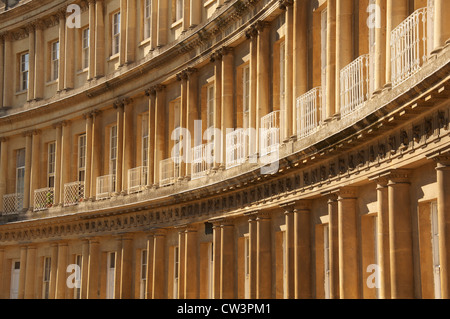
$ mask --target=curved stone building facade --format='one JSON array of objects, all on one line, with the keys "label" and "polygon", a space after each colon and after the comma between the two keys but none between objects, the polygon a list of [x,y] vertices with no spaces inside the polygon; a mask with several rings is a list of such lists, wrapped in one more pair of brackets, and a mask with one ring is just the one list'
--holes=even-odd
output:
[{"label": "curved stone building facade", "polygon": [[449,298],[450,289],[450,2],[446,0],[283,0],[22,0],[0,3],[0,298],[148,298]]}]

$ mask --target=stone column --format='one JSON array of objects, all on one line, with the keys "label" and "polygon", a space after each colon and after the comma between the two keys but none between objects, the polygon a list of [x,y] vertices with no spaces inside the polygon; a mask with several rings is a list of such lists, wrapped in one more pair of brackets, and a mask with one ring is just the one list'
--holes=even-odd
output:
[{"label": "stone column", "polygon": [[83,239],[82,244],[82,255],[81,276],[81,299],[87,299],[88,289],[88,285],[89,263],[89,240],[85,239]]},{"label": "stone column", "polygon": [[336,5],[336,0],[327,1],[327,55],[326,78],[326,92],[324,92],[326,95],[326,120],[331,120],[336,112],[336,104],[335,106],[337,92],[335,87],[336,73]]},{"label": "stone column", "polygon": [[222,108],[221,104],[222,100],[221,98],[222,94],[222,56],[220,52],[216,52],[211,56],[211,60],[214,64],[214,124],[213,126],[215,130],[214,135],[214,157],[213,170],[218,170],[221,164],[222,160],[221,154],[222,146],[222,140],[221,136],[216,136],[216,129],[221,129],[221,114]]},{"label": "stone column", "polygon": [[311,278],[313,277],[311,263],[312,259],[311,250],[311,202],[308,200],[302,200],[295,203],[295,206],[293,210],[293,228],[290,227],[294,234],[294,283],[295,281],[294,290],[296,299],[308,299],[312,298],[312,285]]},{"label": "stone column", "polygon": [[92,113],[92,148],[91,179],[91,193],[90,195],[93,200],[96,196],[97,186],[96,180],[100,176],[103,158],[102,154],[103,150],[103,138],[102,140],[103,132],[102,134],[103,127],[101,121],[101,111],[95,109]]},{"label": "stone column", "polygon": [[[183,3],[183,15],[182,28],[182,32],[185,32],[189,30],[189,28],[191,25],[190,19],[191,15],[190,11],[191,7],[191,3],[190,5],[191,0],[184,0]],[[201,13],[201,12],[202,11],[198,12]]]},{"label": "stone column", "polygon": [[57,277],[58,257],[58,244],[56,243],[52,243],[51,246],[51,261],[50,282],[49,295],[49,299],[55,299],[56,297]]},{"label": "stone column", "polygon": [[256,217],[257,231],[257,243],[256,272],[257,276],[256,289],[256,299],[268,299],[272,298],[272,264],[271,241],[271,220],[269,212],[259,212]]},{"label": "stone column", "polygon": [[179,151],[180,157],[181,155],[183,159],[180,164],[180,175],[177,179],[182,180],[189,175],[191,174],[187,169],[188,162],[190,162],[189,157],[191,153],[190,150],[190,141],[187,141],[187,135],[186,137],[184,129],[187,129],[187,105],[188,103],[187,98],[188,94],[187,77],[186,71],[184,71],[176,76],[181,83],[181,91],[180,114],[180,126],[183,130],[179,131],[180,136]]},{"label": "stone column", "polygon": [[27,247],[25,246],[21,246],[20,249],[20,263],[19,282],[18,299],[24,299],[25,293],[26,275]]},{"label": "stone column", "polygon": [[213,299],[221,299],[221,279],[220,281],[221,275],[221,233],[220,222],[216,221],[213,224],[213,280],[212,287],[213,285],[212,291]]},{"label": "stone column", "polygon": [[[96,3],[96,0],[88,0],[89,16],[89,54],[88,61],[89,65],[88,72],[88,80],[92,80],[94,78],[95,74],[95,66],[96,62],[95,59],[96,35],[94,29],[95,31],[96,19],[96,11],[95,7]],[[121,20],[122,18],[122,13],[121,15]]]},{"label": "stone column", "polygon": [[450,201],[448,197],[448,192],[450,189],[450,153],[446,152],[439,152],[430,157],[436,162],[437,190],[437,199],[438,221],[439,243],[439,258],[440,266],[441,288],[441,299],[448,299],[450,294],[450,277],[448,273],[450,265],[450,255],[449,251],[450,243]]},{"label": "stone column", "polygon": [[0,110],[3,106],[4,84],[4,80],[5,76],[4,67],[5,62],[4,51],[5,46],[4,45],[4,35],[2,34],[0,34]]},{"label": "stone column", "polygon": [[150,50],[154,50],[157,46],[158,30],[158,4],[159,2],[160,1],[156,0],[151,2],[151,29],[150,46]]},{"label": "stone column", "polygon": [[54,205],[58,205],[60,204],[61,182],[61,170],[62,164],[61,166],[62,152],[62,123],[57,123],[57,124],[53,126],[56,128],[56,138],[55,161],[55,171],[54,198],[54,202],[53,200]]},{"label": "stone column", "polygon": [[154,235],[154,247],[153,251],[154,255],[153,260],[153,282],[152,297],[155,299],[161,299],[166,297],[165,294],[166,275],[165,262],[165,241],[166,233],[162,230],[158,230]]},{"label": "stone column", "polygon": [[255,28],[251,28],[247,31],[246,35],[250,40],[250,61],[249,65],[250,81],[249,121],[249,127],[250,129],[248,150],[249,157],[256,156],[259,150],[259,137],[258,130],[260,121],[257,117],[257,65],[258,56],[257,43],[257,32]]},{"label": "stone column", "polygon": [[56,299],[63,299],[65,298],[66,286],[67,272],[66,272],[68,261],[68,244],[64,242],[65,243],[60,243],[58,246],[58,258],[57,265],[58,263],[57,270],[57,274],[56,283],[57,281],[56,290]]},{"label": "stone column", "polygon": [[376,4],[380,10],[380,28],[375,28],[375,42],[374,65],[375,70],[374,75],[374,94],[381,93],[385,83],[386,77],[385,73],[386,71],[386,35],[387,37],[386,28],[386,0],[376,0]]},{"label": "stone column", "polygon": [[298,263],[295,252],[299,250],[295,246],[294,237],[300,238],[296,234],[294,220],[294,208],[293,203],[289,203],[284,205],[281,205],[281,207],[284,211],[285,223],[286,228],[285,235],[285,250],[286,276],[287,292],[286,299],[294,299],[295,297],[296,287],[298,287],[298,282],[296,279],[296,273],[295,262],[296,260]]},{"label": "stone column", "polygon": [[121,272],[120,276],[121,278],[120,293],[120,299],[128,299],[132,298],[132,271],[133,259],[132,261],[133,255],[133,238],[127,235],[122,238],[121,268]]},{"label": "stone column", "polygon": [[443,49],[446,44],[450,43],[450,5],[449,1],[443,0],[435,0],[434,17],[434,48],[433,53],[439,52]]},{"label": "stone column", "polygon": [[336,0],[336,63],[335,96],[336,99],[335,104],[335,111],[338,115],[341,113],[340,92],[340,71],[352,61],[353,53],[353,34],[352,30],[353,0]]},{"label": "stone column", "polygon": [[397,299],[414,298],[414,280],[413,261],[412,234],[409,173],[407,170],[396,170],[388,173],[388,195],[389,217],[389,237],[390,259],[391,293],[391,299]]},{"label": "stone column", "polygon": [[36,247],[34,246],[28,246],[27,249],[26,263],[26,267],[25,286],[24,299],[34,299],[35,297],[35,287],[36,277],[35,279],[36,271]]},{"label": "stone column", "polygon": [[84,195],[85,199],[89,199],[91,196],[91,184],[94,182],[91,180],[92,168],[92,157],[93,151],[92,147],[93,145],[92,122],[92,113],[87,113],[83,115],[86,121],[86,157],[85,176]]},{"label": "stone column", "polygon": [[[41,131],[39,130],[35,130],[33,131],[32,140],[32,151],[31,149],[32,157],[31,164],[30,187],[30,193],[33,197],[34,191],[39,188],[40,161],[40,137]],[[30,206],[34,207],[34,203]]]},{"label": "stone column", "polygon": [[24,190],[23,207],[25,210],[29,208],[33,204],[30,204],[34,202],[34,194],[30,194],[30,189],[31,167],[31,162],[32,140],[32,132],[26,132],[25,135],[26,140],[25,145],[26,145],[25,150],[25,165],[24,186]]},{"label": "stone column", "polygon": [[60,195],[60,200],[58,204],[63,205],[65,200],[64,195],[64,185],[70,182],[70,177],[71,159],[72,151],[71,142],[72,138],[71,131],[71,123],[68,121],[64,121],[62,124],[62,136],[61,164],[61,172]]},{"label": "stone column", "polygon": [[389,217],[388,194],[388,189],[387,185],[388,181],[386,178],[380,178],[376,177],[375,180],[377,184],[376,188],[377,192],[377,235],[376,239],[377,243],[377,259],[379,267],[380,280],[379,299],[390,299],[391,293],[390,281],[389,244]]},{"label": "stone column", "polygon": [[338,206],[337,199],[335,195],[330,195],[328,199],[329,233],[329,254],[330,276],[330,299],[340,299],[340,292],[339,285],[340,287],[339,272],[339,252],[338,229]]},{"label": "stone column", "polygon": [[[104,12],[103,14],[104,8],[104,0],[96,0],[95,5],[95,77],[99,78],[105,75],[105,31]],[[91,26],[89,32],[91,35]]]},{"label": "stone column", "polygon": [[356,199],[356,189],[349,187],[339,189],[338,194],[338,230],[339,252],[339,276],[340,298],[343,299],[357,299],[360,295],[359,289],[358,266],[358,247],[357,224]]},{"label": "stone column", "polygon": [[256,27],[258,31],[257,46],[258,57],[257,60],[257,90],[256,95],[257,99],[256,120],[258,129],[260,126],[261,118],[270,112],[269,102],[270,90],[270,81],[269,77],[270,71],[270,29],[267,22],[263,21],[258,21]]},{"label": "stone column", "polygon": [[221,243],[220,248],[221,252],[220,265],[220,299],[231,299],[235,298],[234,271],[235,254],[234,243],[234,226],[231,220],[222,220],[221,225]]},{"label": "stone column", "polygon": [[[124,154],[123,150],[124,144],[123,145],[124,137],[124,111],[125,105],[122,100],[117,102],[113,104],[116,110],[116,114],[117,120],[116,119],[117,133],[117,144],[116,165],[115,188],[115,192],[119,194],[122,190],[123,182],[123,158]],[[110,170],[111,172],[111,167]]]},{"label": "stone column", "polygon": [[[0,298],[2,299],[6,299],[5,295],[6,295],[4,287],[5,284],[7,271],[5,271],[4,267],[5,261],[4,257],[5,257],[3,248],[0,248]],[[1,205],[0,208],[1,210]]]},{"label": "stone column", "polygon": [[35,62],[34,95],[34,99],[38,100],[44,98],[44,89],[45,81],[44,74],[45,76],[44,68],[44,64],[45,46],[43,33],[44,27],[44,23],[41,21],[35,21]]},{"label": "stone column", "polygon": [[87,289],[87,299],[98,299],[100,294],[99,293],[99,272],[100,252],[99,241],[95,238],[91,238],[89,241],[89,263],[88,268]]},{"label": "stone column", "polygon": [[252,213],[249,217],[249,263],[248,268],[249,266],[249,288],[250,292],[249,295],[250,299],[256,299],[257,292],[257,234],[257,230],[256,215]]},{"label": "stone column", "polygon": [[[59,70],[58,79],[58,91],[60,91],[64,90],[65,86],[64,80],[65,80],[65,46],[66,38],[65,40],[66,22],[66,18],[65,16],[66,14],[64,10],[62,10],[58,12],[59,22],[59,51],[60,49],[59,56],[59,63],[58,72]],[[73,61],[70,62],[73,63]]]},{"label": "stone column", "polygon": [[201,23],[201,19],[202,5],[203,4],[201,0],[190,0],[190,28],[193,28]]},{"label": "stone column", "polygon": [[120,6],[120,39],[119,60],[119,66],[122,66],[126,64],[127,58],[127,25],[128,21],[127,10],[127,1],[129,0],[119,0]]},{"label": "stone column", "polygon": [[8,163],[8,139],[7,137],[4,137],[0,138],[0,193],[0,211],[3,211],[4,209],[3,201],[3,197],[6,193],[7,189],[7,185]]},{"label": "stone column", "polygon": [[282,125],[282,132],[279,140],[287,143],[294,134],[296,122],[292,120],[295,116],[295,107],[293,91],[294,61],[293,57],[294,35],[294,7],[292,1],[284,1],[285,15],[285,68],[284,72],[285,76],[284,80],[285,82],[285,109],[281,119]]},{"label": "stone column", "polygon": [[71,28],[66,26],[65,30],[66,34],[65,49],[65,62],[64,66],[65,70],[64,75],[65,73],[64,84],[64,89],[69,90],[74,88],[75,72],[75,67],[74,58],[75,52],[74,48],[75,38],[75,28]]},{"label": "stone column", "polygon": [[221,164],[221,169],[225,169],[226,165],[227,156],[226,141],[226,136],[228,132],[234,129],[233,119],[234,115],[234,96],[235,92],[234,85],[234,75],[235,71],[234,64],[234,56],[233,49],[228,47],[224,47],[221,49],[222,57],[222,71],[221,69],[222,79],[221,83],[222,87],[221,90],[222,94],[221,105],[221,122],[222,140],[221,151],[222,155]]},{"label": "stone column", "polygon": [[[114,282],[114,294],[113,298],[116,299],[120,299],[121,297],[121,285],[122,263],[122,251],[123,247],[122,242],[122,236],[120,235],[116,235],[118,236],[113,236],[113,240],[115,240],[115,264],[114,277],[115,275]],[[102,252],[102,255],[106,256],[107,254],[106,252]],[[101,269],[101,273],[104,271],[103,266]],[[101,282],[100,286],[103,287],[103,285]]]},{"label": "stone column", "polygon": [[[127,0],[126,16],[126,56],[125,63],[127,64],[131,63],[135,60],[136,50],[136,0]],[[124,10],[120,12],[125,12]]]},{"label": "stone column", "polygon": [[198,255],[197,230],[193,227],[187,227],[185,231],[185,270],[184,297],[187,299],[195,299],[199,297],[198,278]]},{"label": "stone column", "polygon": [[168,14],[168,1],[166,0],[157,0],[158,2],[158,11],[157,22],[158,26],[157,35],[157,47],[161,47],[165,45],[167,40]]},{"label": "stone column", "polygon": [[160,177],[160,161],[165,159],[165,120],[165,86],[159,85],[155,87],[156,92],[155,113],[155,119],[154,117],[155,125],[155,138],[154,165],[154,184],[155,186],[159,185]]},{"label": "stone column", "polygon": [[35,65],[35,29],[33,24],[27,25],[27,29],[29,37],[29,65],[28,82],[27,101],[30,101],[34,99],[34,95]]},{"label": "stone column", "polygon": [[386,37],[386,74],[385,87],[388,88],[392,87],[391,50],[391,31],[395,29],[402,21],[408,17],[408,0],[386,0]]},{"label": "stone column", "polygon": [[151,234],[147,236],[147,272],[146,276],[147,278],[145,294],[145,299],[152,299],[153,297],[153,288],[152,290],[154,278],[153,275],[153,270],[154,248],[154,236],[155,235]]},{"label": "stone column", "polygon": [[185,275],[186,277],[185,268],[185,262],[186,258],[185,247],[185,229],[183,226],[178,232],[178,290],[177,288],[178,295],[173,297],[179,299],[185,299],[185,294],[184,296],[185,290]]},{"label": "stone column", "polygon": [[118,143],[123,143],[123,160],[122,183],[122,193],[126,193],[128,190],[128,170],[134,167],[134,155],[134,145],[136,144],[136,140],[134,132],[134,125],[133,102],[131,99],[126,99],[125,101],[123,117],[123,139],[118,139]]},{"label": "stone column", "polygon": [[[196,146],[195,126],[195,122],[199,119],[197,108],[198,98],[198,80],[197,69],[189,68],[187,71],[187,121],[187,128],[191,136],[190,144],[190,148],[188,151],[188,158],[192,160],[192,147]],[[186,166],[187,175],[190,176],[191,174],[191,163],[188,163]],[[201,135],[201,129],[200,132]]]},{"label": "stone column", "polygon": [[10,32],[4,34],[4,64],[3,97],[3,107],[11,107],[12,103],[13,95],[15,90],[14,87],[14,81],[11,81],[10,76],[15,73],[13,69],[14,63],[14,57],[12,48],[13,36],[14,35]]},{"label": "stone column", "polygon": [[154,181],[154,177],[155,171],[154,173],[155,164],[154,166],[155,152],[155,90],[149,89],[145,93],[148,98],[148,109],[149,113],[148,118],[148,143],[147,166],[147,188],[149,189],[153,187]]}]

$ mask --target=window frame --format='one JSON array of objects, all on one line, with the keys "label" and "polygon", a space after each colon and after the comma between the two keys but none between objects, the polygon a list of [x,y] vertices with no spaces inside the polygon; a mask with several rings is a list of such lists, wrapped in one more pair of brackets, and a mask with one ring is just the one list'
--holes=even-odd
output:
[{"label": "window frame", "polygon": [[82,68],[83,70],[88,68],[89,66],[90,45],[90,27],[88,26],[81,30],[81,39],[82,59]]},{"label": "window frame", "polygon": [[111,14],[111,52],[113,56],[120,53],[121,31],[121,13],[122,12],[118,11],[116,12]]},{"label": "window frame", "polygon": [[60,51],[60,44],[59,40],[57,40],[50,43],[50,63],[51,81],[55,81],[59,79],[59,71]]},{"label": "window frame", "polygon": [[112,125],[109,130],[110,130],[109,139],[110,144],[109,151],[109,171],[110,175],[116,175],[117,158],[118,142],[118,136],[117,125]]},{"label": "window frame", "polygon": [[47,187],[53,187],[55,186],[55,182],[56,162],[56,142],[54,141],[47,144]]},{"label": "window frame", "polygon": [[[78,144],[77,165],[77,177],[79,182],[84,182],[85,180],[86,160],[87,137],[86,133],[85,133],[78,135]],[[83,176],[83,178],[79,177]]]},{"label": "window frame", "polygon": [[52,272],[51,265],[51,257],[46,256],[45,258],[44,256],[43,272],[43,276],[42,281],[43,279],[42,292],[42,298],[45,299],[49,299],[50,295],[49,294],[50,290],[51,270]]},{"label": "window frame", "polygon": [[20,54],[19,59],[20,66],[19,67],[20,78],[19,91],[27,91],[29,87],[29,52],[25,52]]}]

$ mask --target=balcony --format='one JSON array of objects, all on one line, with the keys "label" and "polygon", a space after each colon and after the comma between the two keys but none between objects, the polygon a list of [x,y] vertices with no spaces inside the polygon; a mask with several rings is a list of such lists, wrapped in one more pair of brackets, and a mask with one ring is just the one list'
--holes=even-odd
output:
[{"label": "balcony", "polygon": [[109,199],[107,198],[113,197],[112,196],[115,191],[115,176],[116,175],[113,174],[109,175],[101,176],[97,177],[96,184],[97,188],[96,189],[96,200]]},{"label": "balcony", "polygon": [[169,185],[174,184],[176,180],[180,177],[180,172],[181,162],[180,157],[172,157],[174,158],[170,158],[163,160],[160,161],[160,187],[168,186]]},{"label": "balcony", "polygon": [[212,166],[214,161],[213,152],[214,142],[205,144],[199,145],[192,148],[192,154],[191,175],[191,179],[197,179],[202,177],[206,175],[208,171]]},{"label": "balcony", "polygon": [[365,102],[369,99],[371,93],[370,90],[370,71],[371,69],[370,64],[372,61],[370,54],[366,54],[359,57],[341,70],[340,73],[340,88],[341,118],[345,117],[363,107]]},{"label": "balcony", "polygon": [[281,111],[278,110],[268,114],[261,118],[260,148],[260,156],[266,156],[276,151],[278,151],[280,142],[280,131]]},{"label": "balcony", "polygon": [[325,118],[324,111],[322,104],[322,91],[321,87],[316,87],[298,98],[296,107],[297,109],[297,133],[298,137],[303,138],[308,136],[316,132]]},{"label": "balcony", "polygon": [[148,173],[147,175],[148,170],[147,166],[141,166],[136,168],[130,169],[128,171],[128,192],[129,194],[143,191],[146,188],[147,184],[147,179]]},{"label": "balcony", "polygon": [[229,169],[233,167],[238,166],[246,162],[247,153],[248,137],[246,130],[242,128],[239,128],[234,131],[227,134],[226,139],[226,169]]},{"label": "balcony", "polygon": [[18,214],[23,208],[23,193],[15,193],[13,194],[8,194],[3,196],[3,214],[1,215],[11,215]]},{"label": "balcony", "polygon": [[48,188],[44,188],[35,190],[34,193],[34,211],[36,212],[45,210],[53,206],[54,202],[54,190],[53,186]]},{"label": "balcony", "polygon": [[417,72],[427,60],[432,48],[434,28],[433,23],[433,16],[434,8],[431,6],[423,8],[417,10],[406,19],[391,32],[391,53],[392,85],[396,86],[406,80]]},{"label": "balcony", "polygon": [[71,183],[68,183],[64,185],[64,206],[71,206],[76,205],[84,200],[84,182],[75,182]]}]

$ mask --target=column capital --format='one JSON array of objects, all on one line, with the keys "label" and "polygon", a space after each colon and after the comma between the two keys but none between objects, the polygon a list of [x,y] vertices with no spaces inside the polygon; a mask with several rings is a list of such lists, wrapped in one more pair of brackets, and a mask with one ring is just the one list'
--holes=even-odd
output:
[{"label": "column capital", "polygon": [[213,224],[213,228],[215,227],[219,227],[234,226],[234,218],[230,217],[219,217],[208,221]]},{"label": "column capital", "polygon": [[440,167],[450,166],[450,149],[448,148],[444,148],[446,149],[439,150],[432,153],[430,153],[426,155],[427,159],[430,159],[437,163]]},{"label": "column capital", "polygon": [[266,28],[270,25],[270,23],[266,21],[262,20],[258,20],[260,21],[255,22],[255,29],[256,29],[258,33],[260,33]]},{"label": "column capital", "polygon": [[26,131],[22,133],[22,136],[25,137],[31,137],[33,134],[33,130],[28,130],[30,131]]},{"label": "column capital", "polygon": [[0,142],[3,143],[8,141],[9,139],[9,137],[0,137]]},{"label": "column capital", "polygon": [[223,56],[230,54],[234,52],[234,48],[229,46],[222,46],[219,50],[218,48],[218,52],[220,52],[220,55]]},{"label": "column capital", "polygon": [[154,238],[159,237],[165,237],[167,234],[167,230],[165,229],[155,229],[151,231]]},{"label": "column capital", "polygon": [[37,129],[36,129],[32,131],[33,136],[39,135],[43,132],[41,130]]},{"label": "column capital", "polygon": [[337,195],[337,199],[338,201],[348,199],[355,199],[357,196],[357,188],[355,187],[344,187],[331,191]]},{"label": "column capital", "polygon": [[282,10],[286,10],[288,6],[293,6],[294,2],[293,0],[279,0],[279,8]]},{"label": "column capital", "polygon": [[410,170],[404,169],[393,169],[395,170],[390,170],[380,174],[380,177],[386,177],[388,180],[388,185],[405,183],[409,183],[410,174]]}]

